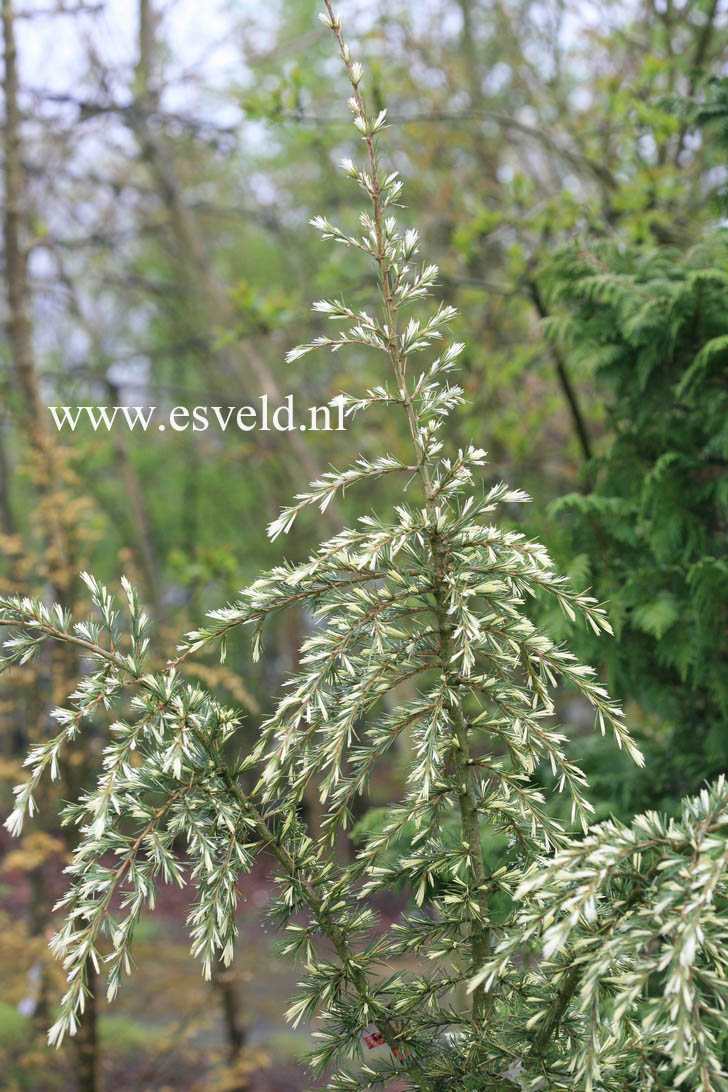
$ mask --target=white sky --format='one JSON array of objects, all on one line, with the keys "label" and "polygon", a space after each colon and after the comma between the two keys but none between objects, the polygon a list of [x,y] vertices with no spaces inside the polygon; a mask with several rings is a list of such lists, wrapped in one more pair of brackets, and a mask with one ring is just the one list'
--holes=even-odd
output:
[{"label": "white sky", "polygon": [[[76,91],[78,78],[85,71],[85,41],[91,42],[108,69],[125,70],[128,77],[135,63],[137,51],[137,0],[105,0],[102,13],[69,15],[38,15],[18,20],[17,29],[21,70],[21,85],[62,94]],[[231,40],[230,29],[238,17],[249,15],[258,21],[266,9],[253,0],[167,0],[157,5],[162,19],[159,39],[168,43],[175,67],[169,70],[172,84],[179,80],[178,100],[169,106],[174,109],[183,107],[184,92],[181,87],[186,70],[202,75],[208,86],[221,86],[240,73],[240,44]],[[47,11],[54,0],[18,0],[17,9],[22,12]],[[74,1],[66,0],[67,7]]]},{"label": "white sky", "polygon": [[[84,39],[90,40],[107,66],[112,69],[125,68],[129,74],[136,60],[137,42],[138,0],[102,0],[103,10],[97,14],[67,15],[39,15],[18,21],[18,34],[22,67],[21,84],[58,93],[68,92],[76,86],[79,74],[85,70]],[[159,0],[155,6],[161,17],[160,40],[167,43],[175,66],[166,73],[173,85],[177,76],[181,86],[185,71],[202,76],[208,87],[221,87],[241,77],[241,43],[232,39],[231,28],[247,18],[262,29],[277,22],[277,5],[256,0]],[[565,38],[575,41],[585,25],[593,24],[600,19],[598,0],[566,0]],[[362,0],[338,5],[353,22],[369,22],[368,16],[375,9]],[[48,11],[56,0],[16,0],[17,12]],[[412,0],[412,18],[416,22],[419,14],[427,21],[434,14],[429,0]],[[617,18],[630,4],[630,0],[614,0],[613,15]],[[180,101],[168,102],[168,108],[179,109],[184,106],[184,95],[180,90]],[[77,0],[59,0],[68,8]],[[316,33],[318,24],[312,19],[312,32]]]}]

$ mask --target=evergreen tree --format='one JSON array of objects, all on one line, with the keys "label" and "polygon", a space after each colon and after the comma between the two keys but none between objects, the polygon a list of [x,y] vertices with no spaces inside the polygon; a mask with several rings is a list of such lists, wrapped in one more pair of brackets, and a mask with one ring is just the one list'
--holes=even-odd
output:
[{"label": "evergreen tree", "polygon": [[[396,411],[405,421],[413,451],[409,462],[386,454],[322,476],[270,525],[272,539],[289,530],[299,513],[365,481],[398,474],[418,495],[383,519],[368,515],[320,545],[305,563],[279,565],[189,637],[163,673],[147,670],[148,622],[129,583],[124,613],[91,576],[86,576],[95,614],[75,624],[64,609],[17,597],[0,600],[0,621],[15,631],[6,643],[5,666],[32,658],[48,638],[76,647],[90,667],[65,707],[54,711],[61,731],[29,754],[30,779],[19,787],[10,829],[19,831],[44,772],[56,777],[62,753],[88,718],[107,708],[114,717],[96,788],[67,807],[64,820],[80,830],[61,927],[52,944],[67,969],[68,987],[50,1042],[74,1031],[86,1001],[88,967],[104,968],[111,997],[130,968],[133,934],[143,909],[154,906],[156,883],[190,881],[195,893],[188,920],[193,949],[209,975],[216,954],[232,959],[238,877],[262,851],[277,861],[279,889],[270,916],[283,935],[282,953],[298,957],[306,972],[288,1014],[293,1021],[320,1014],[312,1066],[332,1090],[384,1087],[399,1081],[415,1089],[663,1089],[668,1079],[699,1092],[726,1087],[713,1037],[724,1027],[726,928],[717,908],[726,895],[726,786],[687,806],[680,825],[645,816],[630,828],[606,825],[580,837],[552,818],[533,774],[545,761],[585,830],[590,812],[583,772],[566,755],[566,737],[553,722],[552,686],[561,678],[594,706],[597,719],[638,762],[642,760],[617,707],[588,667],[534,626],[524,611],[527,600],[542,591],[598,631],[610,629],[604,610],[590,595],[572,593],[541,545],[489,522],[495,505],[527,499],[501,483],[485,493],[474,483],[485,457],[475,446],[446,457],[441,436],[443,421],[464,396],[450,378],[462,346],[452,343],[430,359],[453,313],[448,306],[405,320],[435,283],[436,268],[416,262],[417,232],[399,230],[391,211],[400,198],[401,182],[378,163],[377,140],[386,124],[386,111],[368,115],[361,92],[362,70],[342,38],[341,22],[327,2],[323,20],[336,39],[352,85],[351,108],[365,147],[365,165],[343,165],[370,202],[357,235],[316,218],[323,236],[365,254],[374,264],[381,294],[378,312],[353,312],[342,299],[317,301],[315,311],[347,326],[289,353],[292,362],[317,347],[365,347],[385,357],[391,375],[375,388],[346,397],[350,413]],[[317,623],[303,646],[300,667],[253,750],[229,760],[240,716],[183,678],[185,662],[247,624],[258,656],[265,622],[279,612],[303,605]],[[334,851],[334,841],[351,825],[353,804],[401,735],[409,733],[413,753],[405,794],[347,864]],[[389,930],[379,927],[370,894],[405,882],[415,904]],[[315,837],[302,822],[300,805],[311,782],[321,786],[323,827]],[[496,862],[483,855],[483,840],[498,833],[505,847]],[[391,967],[403,956],[418,959],[417,973]],[[645,1000],[655,978],[663,985],[657,1003]],[[363,1048],[379,1041],[386,1048],[372,1061]]]},{"label": "evergreen tree", "polygon": [[632,698],[666,727],[644,743],[655,757],[647,777],[638,776],[631,805],[641,807],[661,804],[675,810],[683,793],[696,791],[704,779],[728,770],[728,744],[724,727],[728,716],[728,415],[728,233],[718,229],[685,255],[668,248],[645,252],[607,245],[593,252],[564,251],[545,274],[552,302],[563,310],[545,323],[548,334],[558,342],[576,373],[596,376],[605,392],[612,439],[603,455],[592,461],[593,488],[562,498],[555,507],[567,534],[567,552],[583,556],[599,595],[607,599],[619,639],[603,651],[586,647],[585,655],[605,656],[611,686],[621,699]]}]

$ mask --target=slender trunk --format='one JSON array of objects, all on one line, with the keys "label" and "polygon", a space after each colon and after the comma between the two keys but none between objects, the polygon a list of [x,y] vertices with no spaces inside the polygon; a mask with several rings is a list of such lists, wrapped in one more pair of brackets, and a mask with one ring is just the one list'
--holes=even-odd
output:
[{"label": "slender trunk", "polygon": [[477,47],[472,18],[472,0],[458,0],[462,21],[462,26],[460,38],[461,49],[465,63],[471,104],[473,110],[481,110],[484,106],[484,99],[481,68],[478,62]]},{"label": "slender trunk", "polygon": [[[199,535],[200,461],[197,447],[193,440],[186,458],[182,487],[181,510],[182,549],[187,557],[197,558]],[[188,609],[194,619],[201,614],[201,602],[202,580],[199,570],[195,564],[187,595]]]},{"label": "slender trunk", "polygon": [[39,510],[47,540],[49,576],[56,592],[60,593],[67,582],[68,547],[59,492],[56,487],[62,476],[60,461],[47,424],[47,413],[43,407],[34,354],[31,322],[28,311],[27,257],[22,242],[22,199],[25,191],[18,97],[17,55],[12,0],[2,0],[2,17],[4,44],[5,147],[4,151],[5,213],[4,222],[5,274],[8,305],[8,327],[16,377],[25,404],[27,425],[34,458],[34,469],[41,498]]},{"label": "slender trunk", "polygon": [[[213,328],[232,330],[235,325],[235,310],[224,285],[217,276],[204,232],[198,218],[185,202],[172,160],[150,122],[150,115],[158,104],[158,94],[151,77],[155,48],[153,31],[155,19],[151,0],[139,0],[139,57],[135,77],[135,104],[126,116],[168,215],[171,231],[179,257],[179,272],[184,291],[193,310],[202,302],[206,319]],[[283,399],[278,383],[261,355],[250,341],[237,341],[235,353],[238,374],[232,377],[239,379],[240,375],[256,384],[259,393],[267,395],[271,404],[278,405]],[[295,455],[294,465],[303,466],[310,480],[318,476],[316,467],[305,442],[297,430],[286,433],[286,440]]]},{"label": "slender trunk", "polygon": [[86,966],[87,983],[89,990],[82,1020],[74,1040],[74,1046],[76,1051],[78,1084],[79,1092],[97,1092],[101,1087],[101,1082],[99,1069],[100,1055],[97,1033],[98,1027],[96,993],[96,975],[93,967],[89,961]]},{"label": "slender trunk", "polygon": [[[349,981],[367,1007],[384,1039],[396,1058],[399,1053],[400,1045],[397,1030],[376,996],[372,993],[367,976],[358,965],[346,935],[337,923],[336,918],[325,906],[318,893],[319,876],[316,867],[312,868],[310,877],[302,873],[300,867],[285,847],[281,840],[225,766],[221,771],[229,792],[252,821],[254,827],[262,842],[276,858],[288,875],[299,880],[301,897],[317,917],[321,929],[331,942],[342,964],[346,968]],[[417,1063],[409,1062],[407,1075],[416,1082],[415,1086],[423,1090],[429,1088],[429,1082]]]},{"label": "slender trunk", "polygon": [[[112,441],[118,468],[122,479],[131,512],[136,548],[144,573],[146,586],[158,625],[164,621],[164,606],[161,571],[156,545],[143,492],[135,466],[129,454],[125,437],[123,431],[117,430],[113,433]],[[114,405],[118,405],[119,393],[115,384],[107,379],[107,387]]]},{"label": "slender trunk", "polygon": [[[16,377],[24,401],[25,415],[33,459],[33,468],[38,498],[38,515],[44,539],[48,576],[54,598],[64,607],[71,607],[73,597],[72,553],[64,514],[65,502],[64,465],[48,426],[47,413],[43,405],[34,352],[32,325],[28,307],[29,291],[26,254],[23,243],[23,196],[25,189],[20,124],[19,87],[13,1],[2,0],[2,25],[4,52],[3,86],[5,103],[4,154],[5,209],[4,222],[5,273],[8,308],[8,330]],[[99,1092],[95,1008],[92,1001],[87,1007],[77,1036],[79,1092]],[[67,691],[65,683],[76,675],[75,657],[67,649],[59,648],[54,667],[54,678],[66,697]],[[38,905],[44,893],[36,890],[34,900]],[[40,873],[33,882],[43,884]]]},{"label": "slender trunk", "polygon": [[[402,357],[390,267],[386,253],[384,230],[384,213],[374,141],[371,132],[365,135],[368,152],[379,280],[388,340],[388,351],[415,452],[429,520],[434,606],[439,638],[439,656],[443,680],[453,693],[458,687],[452,666],[453,650],[453,628],[448,612],[448,557],[437,530],[436,498],[426,449],[423,445],[413,402],[406,379],[406,360]],[[453,754],[463,839],[468,854],[469,878],[475,908],[470,914],[471,965],[474,971],[483,965],[491,953],[488,886],[480,838],[478,803],[471,759],[468,726],[456,698],[448,703],[454,743]],[[359,87],[359,80],[354,77],[350,54],[343,40],[329,0],[324,0],[342,57],[349,73],[359,116],[366,119],[366,111]],[[493,1001],[481,986],[473,991],[472,1020],[476,1026],[485,1023]]]},{"label": "slender trunk", "polygon": [[[472,969],[474,973],[487,962],[491,954],[488,886],[481,843],[475,778],[471,755],[468,727],[459,704],[454,704],[449,708],[455,742],[453,753],[463,840],[469,860],[473,899],[478,911],[472,914],[470,930]],[[452,688],[456,685],[452,665],[453,650],[452,625],[448,613],[447,560],[436,531],[431,531],[431,539],[434,563],[434,596],[440,644],[440,657],[443,675]],[[472,1016],[475,1025],[482,1025],[492,1008],[492,994],[486,993],[482,982],[473,992]]]},{"label": "slender trunk", "polygon": [[[705,20],[698,33],[691,65],[692,73],[690,77],[688,92],[689,97],[695,93],[696,85],[710,49],[711,42],[715,29],[715,24],[719,6],[718,0],[710,0],[710,5],[705,14]],[[683,120],[680,126],[674,154],[674,163],[679,166],[679,161],[684,148],[689,126],[687,120]]]},{"label": "slender trunk", "polygon": [[[122,430],[112,430],[111,439],[117,466],[122,479],[131,516],[130,522],[136,555],[144,575],[145,589],[159,625],[164,622],[163,582],[157,549],[142,488],[136,468],[129,454],[127,441]],[[61,253],[55,252],[59,278],[67,289],[71,314],[88,336],[97,365],[103,367],[106,362],[103,341],[94,325],[85,315],[72,278],[67,272]],[[106,385],[112,405],[116,407],[119,403],[119,387],[106,375]]]},{"label": "slender trunk", "polygon": [[[556,369],[558,380],[567,403],[575,430],[582,452],[583,457],[586,462],[590,461],[593,455],[587,427],[580,405],[563,357],[555,348],[551,346],[550,353]],[[528,286],[530,295],[540,319],[548,317],[548,313],[539,288],[535,280],[530,280]]]},{"label": "slender trunk", "polygon": [[[139,24],[138,59],[135,75],[134,108],[128,115],[131,129],[137,139],[142,156],[149,168],[168,215],[179,258],[179,267],[184,289],[194,312],[201,297],[214,325],[233,326],[234,310],[222,285],[215,275],[204,235],[195,216],[186,204],[171,161],[157,139],[149,119],[158,104],[158,93],[152,78],[156,52],[155,31],[156,19],[152,0],[139,0],[138,15]],[[213,967],[213,985],[220,998],[230,1061],[235,1062],[247,1035],[240,1019],[240,1006],[235,980],[231,971],[218,960]],[[197,457],[193,453],[185,475],[184,496],[185,534],[188,550],[196,547],[199,490]],[[261,384],[262,392],[279,401],[281,396],[264,366],[253,350],[248,356],[251,370]],[[192,591],[193,609],[198,607],[199,587],[196,581]]]},{"label": "slender trunk", "polygon": [[0,423],[0,519],[2,523],[2,533],[9,538],[16,534],[16,523],[11,503],[10,492],[10,469],[5,440],[5,432],[4,423]]},{"label": "slender trunk", "polygon": [[233,967],[226,967],[219,956],[213,963],[212,972],[213,985],[220,998],[226,1039],[228,1050],[228,1060],[231,1065],[235,1063],[248,1038],[244,1023],[241,1018],[241,1006],[237,981]]},{"label": "slender trunk", "polygon": [[[84,971],[88,992],[83,1013],[73,1043],[75,1054],[78,1092],[100,1092],[101,1084],[96,991],[97,978],[92,962],[87,960]],[[87,751],[80,751],[81,762],[72,764],[66,761],[62,763],[63,786],[62,793],[72,799],[78,799],[88,781],[90,772]],[[65,674],[60,676],[60,690],[56,681],[59,677],[56,671],[54,682],[56,686],[56,705],[66,699],[68,683],[63,681],[72,678],[78,663],[72,654],[65,666]],[[76,826],[64,827],[64,837],[69,856],[76,849],[80,838],[80,832]],[[66,645],[66,651],[73,651]]]},{"label": "slender trunk", "polygon": [[[47,886],[45,880],[45,860],[30,869],[28,877],[30,892],[30,935],[36,938],[44,938],[49,923]],[[49,988],[47,960],[41,956],[38,963],[38,977],[37,990],[32,1018],[39,1038],[44,1037],[49,1024]]]},{"label": "slender trunk", "polygon": [[[301,609],[292,609],[281,620],[281,642],[286,661],[286,674],[295,675],[300,669],[300,660],[301,648],[305,634]],[[318,778],[312,777],[306,783],[303,794],[303,804],[307,826],[315,839],[321,835],[323,811]],[[337,846],[339,841],[337,836]]]}]

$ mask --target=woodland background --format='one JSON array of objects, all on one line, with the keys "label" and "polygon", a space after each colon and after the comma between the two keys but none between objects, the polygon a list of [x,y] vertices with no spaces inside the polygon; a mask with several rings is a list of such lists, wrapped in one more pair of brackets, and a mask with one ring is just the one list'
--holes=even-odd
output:
[{"label": "woodland background", "polygon": [[[561,694],[561,716],[590,775],[598,816],[677,808],[681,796],[728,767],[728,237],[724,225],[728,146],[727,13],[719,0],[421,0],[350,0],[344,11],[368,68],[368,98],[389,111],[388,161],[405,178],[408,209],[441,273],[442,296],[460,310],[453,333],[468,343],[461,380],[470,403],[451,424],[453,444],[474,442],[490,451],[485,484],[504,479],[530,492],[536,503],[511,513],[514,525],[542,538],[574,583],[608,600],[617,640],[594,642],[554,614],[548,626],[602,671],[649,759],[643,772],[602,745],[580,703]],[[82,568],[115,586],[122,571],[139,585],[155,623],[155,648],[162,664],[183,632],[280,558],[303,558],[322,532],[356,518],[345,497],[325,516],[300,520],[289,540],[267,541],[264,526],[307,480],[351,453],[397,452],[402,440],[354,422],[346,433],[95,432],[55,433],[47,405],[239,405],[293,393],[298,405],[322,404],[344,387],[344,358],[315,356],[292,368],[282,364],[286,349],[322,331],[308,300],[342,293],[365,306],[369,291],[339,252],[322,246],[306,221],[321,211],[346,222],[353,195],[336,162],[354,153],[342,74],[308,0],[104,3],[3,0],[4,341],[0,350],[0,586],[68,604],[85,601]],[[263,920],[271,883],[261,870],[244,880],[237,962],[206,985],[186,949],[184,892],[169,891],[135,940],[141,969],[110,1010],[100,1000],[76,1042],[51,1055],[44,1041],[61,979],[45,948],[69,843],[51,805],[18,843],[0,842],[0,1085],[10,1089],[244,1089],[272,1092],[310,1087],[301,1064],[312,1029],[288,1030],[282,1015],[296,972],[277,957]],[[48,711],[81,667],[64,651],[8,676],[0,704],[0,798],[5,811],[28,744],[49,732]],[[226,664],[196,664],[197,676],[245,710],[251,740],[290,670],[309,620],[303,615],[270,635],[262,664],[252,666],[245,642],[231,643]],[[100,722],[63,772],[58,794],[82,784],[103,746]],[[383,808],[399,787],[397,760],[374,786]],[[357,361],[357,389],[381,380],[369,355]]]}]

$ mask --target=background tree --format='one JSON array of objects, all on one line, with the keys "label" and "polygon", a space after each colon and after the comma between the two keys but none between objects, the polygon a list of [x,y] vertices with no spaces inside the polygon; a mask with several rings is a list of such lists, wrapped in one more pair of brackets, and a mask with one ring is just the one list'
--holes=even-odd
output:
[{"label": "background tree", "polygon": [[728,713],[726,622],[727,589],[725,559],[728,525],[726,346],[728,341],[724,319],[728,289],[726,236],[721,230],[683,255],[667,248],[643,253],[607,247],[588,251],[566,251],[546,274],[553,299],[567,305],[566,313],[553,316],[547,328],[575,370],[598,376],[607,394],[607,411],[613,437],[604,454],[593,461],[595,485],[588,493],[567,495],[553,508],[567,536],[569,555],[580,554],[580,570],[608,600],[619,638],[607,654],[609,678],[615,692],[638,702],[653,718],[645,743],[653,754],[653,773],[622,800],[626,809],[656,802],[675,810],[681,797],[727,767],[724,724]]},{"label": "background tree", "polygon": [[[51,597],[63,611],[73,608],[77,578],[75,573],[79,560],[77,521],[83,518],[83,506],[65,457],[51,433],[41,391],[34,346],[26,250],[27,222],[23,206],[26,190],[20,115],[15,18],[12,0],[2,0],[5,120],[4,133],[4,246],[9,342],[18,390],[22,398],[21,415],[27,431],[29,476],[36,498],[39,538],[35,551],[42,572],[23,573],[14,548],[9,557],[12,575],[20,580],[20,589],[32,593],[46,580]],[[51,900],[45,881],[46,861],[62,843],[47,836],[33,839],[26,857],[15,860],[28,868],[32,894],[32,928],[36,940],[48,931]],[[95,1005],[91,994],[77,1039],[79,1092],[96,1092],[98,1081]],[[50,677],[44,680],[42,672],[36,672],[34,686],[46,685],[55,700],[72,690],[80,669],[73,648],[58,648],[47,666]],[[37,699],[27,704],[22,701],[14,704],[18,727],[37,742],[46,732],[46,715]],[[74,763],[64,765],[63,790],[65,794],[77,794],[85,778],[86,756],[80,749]],[[39,995],[35,1016],[43,1023],[48,1014],[44,968],[41,956]],[[10,500],[6,496],[6,530],[15,529]],[[64,838],[67,850],[73,849],[75,836]],[[93,989],[93,970],[89,971],[89,983]],[[30,724],[24,714],[31,711]]]}]

